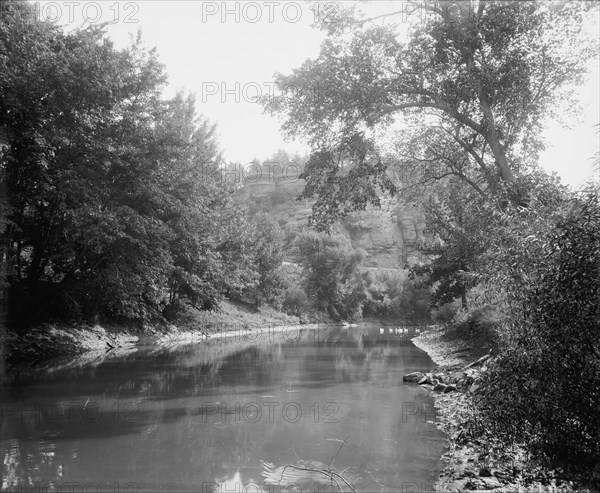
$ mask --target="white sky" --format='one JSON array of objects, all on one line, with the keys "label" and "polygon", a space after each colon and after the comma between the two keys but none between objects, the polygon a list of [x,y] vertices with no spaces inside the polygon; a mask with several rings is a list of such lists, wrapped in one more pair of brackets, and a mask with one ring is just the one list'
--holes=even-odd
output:
[{"label": "white sky", "polygon": [[[261,105],[253,101],[258,91],[266,93],[270,90],[274,72],[288,73],[308,58],[317,57],[323,36],[321,32],[310,27],[316,15],[324,16],[331,12],[331,3],[312,0],[284,1],[181,1],[147,0],[130,2],[124,1],[74,1],[36,2],[40,18],[55,19],[57,23],[76,27],[81,26],[84,20],[115,21],[109,28],[109,34],[119,46],[125,45],[131,35],[141,27],[146,46],[156,46],[169,76],[168,95],[181,88],[196,93],[199,112],[218,124],[219,140],[227,160],[248,163],[254,158],[266,159],[282,148],[290,152],[307,150],[300,142],[284,142],[279,130],[279,121],[263,113]],[[558,172],[566,183],[577,186],[592,176],[591,158],[597,150],[600,137],[592,127],[600,121],[600,86],[599,65],[596,59],[589,79],[580,92],[583,110],[579,122],[573,122],[573,129],[565,129],[557,124],[551,124],[547,132],[548,150],[542,155],[542,164],[546,169]],[[409,8],[408,2],[372,1],[362,6],[372,16],[389,9]]]}]

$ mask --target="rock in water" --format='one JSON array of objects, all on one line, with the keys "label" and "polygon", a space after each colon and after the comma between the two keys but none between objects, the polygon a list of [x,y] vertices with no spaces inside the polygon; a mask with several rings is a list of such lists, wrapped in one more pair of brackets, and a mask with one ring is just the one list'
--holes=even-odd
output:
[{"label": "rock in water", "polygon": [[444,374],[438,373],[434,373],[433,376],[433,378],[437,379],[439,382],[444,383],[444,381],[446,377]]},{"label": "rock in water", "polygon": [[447,387],[446,385],[442,383],[439,383],[435,385],[433,390],[435,391],[439,391],[443,392],[445,391]]},{"label": "rock in water", "polygon": [[425,376],[423,373],[419,372],[412,372],[414,373],[410,373],[403,376],[403,381],[408,382],[412,382],[417,383]]}]

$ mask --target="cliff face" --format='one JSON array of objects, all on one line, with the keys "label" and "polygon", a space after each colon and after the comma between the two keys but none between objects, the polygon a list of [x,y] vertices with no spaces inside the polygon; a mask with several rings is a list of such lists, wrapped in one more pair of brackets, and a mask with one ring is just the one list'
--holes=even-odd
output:
[{"label": "cliff face", "polygon": [[423,214],[415,205],[403,203],[396,198],[383,200],[380,208],[370,208],[365,211],[352,214],[340,225],[340,230],[348,235],[355,247],[364,249],[367,253],[366,265],[371,267],[388,268],[403,268],[406,264],[411,265],[421,259],[421,254],[418,250],[418,244],[424,239],[425,219]]},{"label": "cliff face", "polygon": [[[412,265],[423,257],[416,246],[424,240],[425,218],[422,212],[416,205],[403,202],[396,198],[392,199],[382,199],[381,208],[373,208],[352,214],[336,226],[337,231],[349,238],[355,248],[360,248],[366,251],[365,266],[370,267],[390,269],[401,269],[406,265]],[[247,197],[255,204],[256,208],[273,215],[282,227],[292,235],[302,230],[307,224],[313,202],[306,200],[299,201],[295,199],[303,191],[304,183],[300,180],[279,180],[265,174],[262,180],[245,184]]]}]

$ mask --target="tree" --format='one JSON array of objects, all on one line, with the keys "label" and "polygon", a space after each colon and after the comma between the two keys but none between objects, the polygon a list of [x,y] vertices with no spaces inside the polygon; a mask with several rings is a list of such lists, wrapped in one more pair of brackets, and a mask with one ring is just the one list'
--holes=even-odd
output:
[{"label": "tree", "polygon": [[348,239],[308,230],[300,234],[295,241],[298,251],[298,261],[302,265],[304,289],[315,308],[328,314],[336,320],[360,318],[362,311],[362,304],[366,299],[366,280],[358,268],[364,257],[364,252],[353,249]]},{"label": "tree", "polygon": [[[419,154],[401,157],[400,162],[405,164],[418,160],[421,165],[434,166],[473,185],[472,173],[484,183],[477,188],[488,194],[500,193],[505,186],[517,202],[523,199],[514,188],[515,174],[533,161],[541,146],[541,129],[546,116],[568,96],[568,91],[582,78],[587,62],[594,52],[594,44],[583,35],[582,24],[588,4],[568,2],[559,6],[542,2],[452,2],[419,4],[427,13],[427,17],[411,29],[408,41],[404,42],[394,26],[376,26],[368,19],[358,19],[346,12],[336,21],[322,25],[329,33],[317,58],[306,62],[287,76],[278,74],[276,80],[283,95],[263,99],[266,110],[284,117],[283,130],[291,136],[302,136],[312,145],[313,153],[304,174],[307,181],[305,196],[318,196],[313,218],[322,225],[358,207],[377,202],[377,189],[391,190],[395,188],[386,175],[391,163],[383,160],[376,135],[398,118],[418,119],[424,131],[414,135],[421,147]],[[288,95],[290,87],[303,89]],[[389,15],[403,15],[401,11]]]},{"label": "tree", "polygon": [[[362,18],[341,7],[338,16],[320,25],[329,33],[316,60],[309,60],[289,75],[276,76],[282,96],[263,100],[267,110],[284,118],[283,129],[288,135],[304,137],[314,149],[302,176],[307,181],[303,197],[316,197],[312,219],[319,228],[327,229],[335,220],[369,204],[378,205],[381,193],[396,193],[419,198],[428,212],[428,229],[442,241],[429,253],[437,257],[427,269],[432,284],[438,284],[433,300],[442,302],[458,296],[466,306],[466,289],[479,279],[475,262],[485,243],[485,235],[477,229],[492,228],[490,208],[504,208],[510,202],[527,207],[531,191],[529,177],[536,169],[538,152],[543,148],[542,129],[545,119],[570,105],[570,91],[579,82],[594,51],[594,43],[584,32],[584,21],[591,4],[578,3],[550,4],[543,2],[427,2],[417,5],[421,10],[404,40],[401,29],[393,25],[376,25],[375,18]],[[406,14],[404,9],[384,15],[387,21]],[[295,87],[293,95],[284,89]]]},{"label": "tree", "polygon": [[[148,139],[148,129],[164,74],[153,52],[144,52],[138,44],[123,52],[116,52],[98,26],[66,34],[48,22],[36,22],[30,5],[24,2],[8,2],[3,8],[3,17],[0,21],[1,83],[3,93],[0,124],[6,132],[8,144],[2,163],[2,180],[7,192],[8,224],[5,233],[7,275],[12,293],[11,311],[16,320],[34,314],[28,308],[34,299],[44,300],[47,306],[60,294],[62,307],[79,303],[91,291],[81,286],[79,301],[73,299],[74,285],[92,277],[111,257],[124,259],[123,265],[131,266],[125,259],[143,246],[134,240],[131,232],[144,226],[133,213],[132,195],[123,189],[140,169],[131,163],[143,157],[142,150]],[[124,200],[107,209],[118,189]],[[134,283],[140,279],[138,271],[133,271],[125,278]],[[100,245],[111,241],[116,249],[103,252]],[[140,255],[154,257],[157,251],[139,250]],[[103,283],[107,279],[100,276],[94,283]],[[157,232],[154,228],[144,232],[151,235]],[[124,296],[122,306],[130,301]],[[107,285],[104,294],[112,290]]]},{"label": "tree", "polygon": [[486,250],[485,234],[490,222],[490,215],[486,215],[486,205],[484,199],[471,189],[467,189],[456,179],[450,179],[436,187],[435,200],[426,205],[426,221],[428,229],[434,232],[435,240],[421,248],[431,261],[414,266],[411,270],[411,278],[416,279],[425,276],[425,284],[432,288],[431,303],[437,307],[453,302],[457,298],[461,300],[462,309],[467,309],[467,290],[478,282],[477,259]]},{"label": "tree", "polygon": [[254,227],[253,236],[255,263],[258,275],[258,285],[252,290],[253,296],[257,304],[268,303],[275,306],[281,306],[283,293],[286,287],[286,282],[282,272],[284,233],[275,219],[268,214],[260,213],[253,218],[252,223]]},{"label": "tree", "polygon": [[219,167],[221,159],[214,136],[214,126],[195,115],[195,99],[182,93],[167,101],[160,96],[166,77],[155,51],[144,48],[140,36],[125,50],[116,50],[100,25],[66,33],[52,23],[36,21],[31,4],[12,0],[4,5],[0,25],[0,83],[1,187],[7,191],[0,204],[4,213],[2,266],[10,292],[9,317],[15,328],[51,318],[142,322],[159,318],[186,303],[205,309],[215,307],[227,289],[244,288],[254,280],[253,259],[242,252],[244,218],[238,216],[233,200],[234,190],[221,180]]}]

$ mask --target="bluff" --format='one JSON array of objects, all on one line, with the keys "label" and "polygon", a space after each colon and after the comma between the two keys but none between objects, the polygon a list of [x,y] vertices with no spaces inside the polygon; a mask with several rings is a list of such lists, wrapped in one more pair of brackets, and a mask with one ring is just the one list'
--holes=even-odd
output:
[{"label": "bluff", "polygon": [[[367,210],[353,213],[335,226],[338,232],[350,238],[353,246],[366,251],[365,267],[384,269],[401,269],[422,259],[422,254],[418,249],[418,245],[425,240],[425,218],[423,212],[417,204],[405,202],[398,197],[381,199],[381,208],[370,207]],[[243,192],[256,210],[271,214],[291,239],[307,225],[314,201],[297,199],[304,187],[304,181],[294,176],[285,176],[265,167],[261,173],[256,173],[253,180],[248,180],[244,183]]]}]

